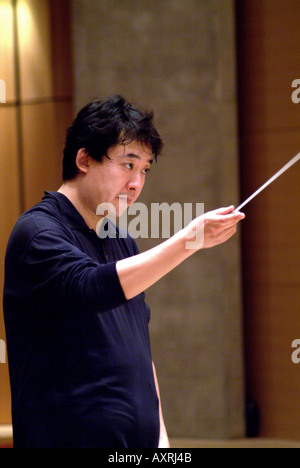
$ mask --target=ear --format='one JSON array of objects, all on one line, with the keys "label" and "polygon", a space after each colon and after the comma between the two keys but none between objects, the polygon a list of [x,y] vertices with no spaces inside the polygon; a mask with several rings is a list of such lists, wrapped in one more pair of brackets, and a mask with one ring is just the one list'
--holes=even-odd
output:
[{"label": "ear", "polygon": [[85,148],[81,148],[78,152],[76,158],[76,164],[81,174],[86,174],[90,165],[90,159],[91,159],[86,149]]}]

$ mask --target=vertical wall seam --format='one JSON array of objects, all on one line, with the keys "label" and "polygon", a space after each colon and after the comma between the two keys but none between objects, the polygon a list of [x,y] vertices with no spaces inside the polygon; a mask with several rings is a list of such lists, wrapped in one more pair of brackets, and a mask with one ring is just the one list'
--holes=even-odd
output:
[{"label": "vertical wall seam", "polygon": [[23,133],[22,120],[21,97],[21,79],[20,64],[19,41],[18,27],[17,6],[17,0],[12,0],[13,10],[13,28],[14,50],[15,81],[16,103],[16,112],[17,148],[18,170],[19,198],[19,204],[21,215],[25,210],[25,194],[24,171],[24,156]]}]

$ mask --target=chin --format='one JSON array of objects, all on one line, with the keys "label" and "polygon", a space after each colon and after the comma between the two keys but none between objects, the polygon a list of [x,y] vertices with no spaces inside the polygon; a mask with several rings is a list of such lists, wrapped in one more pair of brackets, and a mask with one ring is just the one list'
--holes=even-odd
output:
[{"label": "chin", "polygon": [[119,218],[127,211],[128,207],[126,208],[125,208],[121,210],[117,209],[116,212],[116,217]]}]

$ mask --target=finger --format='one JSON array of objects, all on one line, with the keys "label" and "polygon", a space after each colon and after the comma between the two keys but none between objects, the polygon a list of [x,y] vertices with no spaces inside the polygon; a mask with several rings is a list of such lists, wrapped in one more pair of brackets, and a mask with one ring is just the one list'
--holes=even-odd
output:
[{"label": "finger", "polygon": [[215,218],[215,224],[217,225],[219,224],[224,229],[236,226],[239,222],[245,218],[245,214],[237,212],[235,212],[225,215],[217,215]]},{"label": "finger", "polygon": [[232,217],[233,220],[237,215],[238,219],[239,220],[243,219],[245,218],[245,214],[239,211],[235,211],[235,209],[234,205],[230,205],[232,206],[220,208],[214,211],[214,214],[223,216]]},{"label": "finger", "polygon": [[225,215],[224,216],[224,217],[228,222],[233,224],[237,223],[242,220],[246,217],[244,213],[238,211],[234,211],[229,213]]},{"label": "finger", "polygon": [[235,205],[231,205],[231,206],[219,208],[220,209],[215,210],[215,214],[222,215],[228,215],[228,214],[233,212],[235,207],[233,206]]},{"label": "finger", "polygon": [[245,219],[246,215],[243,212],[235,211],[227,216],[232,217],[232,219],[236,219],[237,221],[238,222],[244,219]]}]

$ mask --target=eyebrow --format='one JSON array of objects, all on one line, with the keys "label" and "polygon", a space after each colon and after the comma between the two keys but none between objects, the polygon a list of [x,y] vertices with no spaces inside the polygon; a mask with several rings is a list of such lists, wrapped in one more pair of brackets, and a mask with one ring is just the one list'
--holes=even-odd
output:
[{"label": "eyebrow", "polygon": [[[141,157],[138,155],[134,153],[124,153],[123,158],[129,157],[130,158],[141,160]],[[147,161],[150,164],[154,163],[153,162],[153,158],[152,158]]]}]

